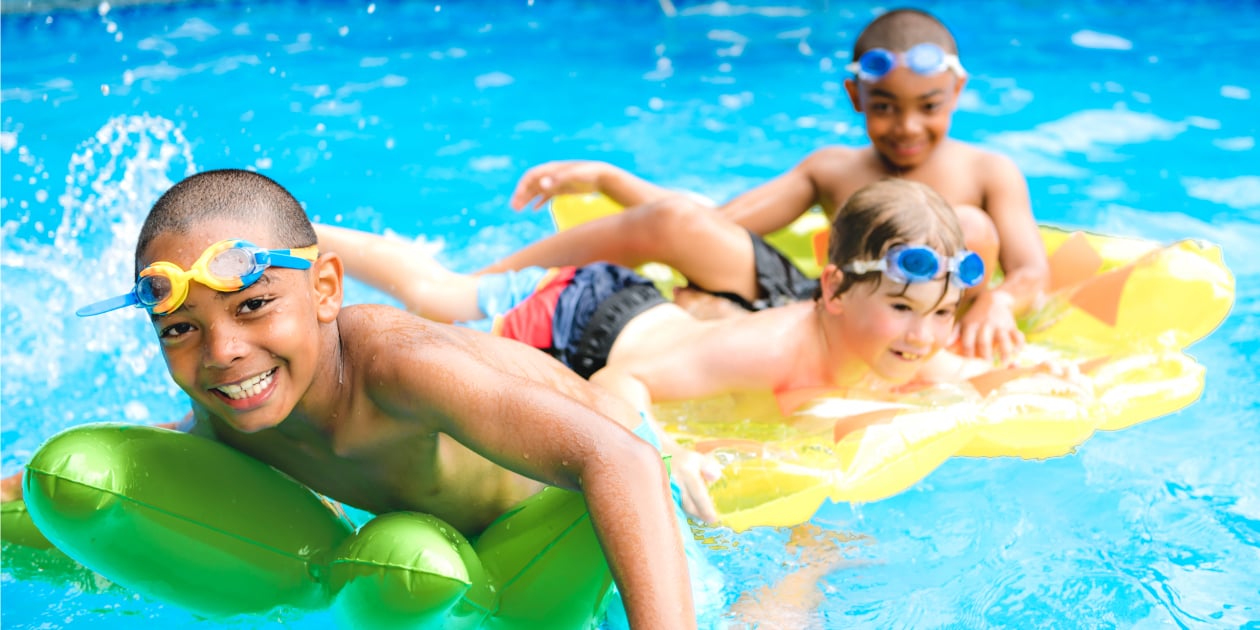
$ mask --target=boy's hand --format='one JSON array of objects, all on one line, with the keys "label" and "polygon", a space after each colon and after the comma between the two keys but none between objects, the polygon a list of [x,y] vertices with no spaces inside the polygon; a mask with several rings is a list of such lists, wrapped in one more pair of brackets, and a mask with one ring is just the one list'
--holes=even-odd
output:
[{"label": "boy's hand", "polygon": [[531,168],[523,175],[510,199],[510,206],[516,210],[523,210],[532,204],[535,209],[540,208],[557,195],[600,192],[599,181],[600,176],[614,168],[606,163],[595,161],[553,161]]},{"label": "boy's hand", "polygon": [[707,488],[709,484],[721,477],[721,465],[713,458],[688,449],[680,448],[674,452],[670,465],[672,474],[681,490],[681,503],[684,511],[691,517],[706,523],[716,523],[719,517]]},{"label": "boy's hand", "polygon": [[967,357],[975,357],[989,360],[993,360],[995,346],[1001,363],[1009,363],[1024,345],[1024,336],[1017,326],[1012,308],[1013,298],[1002,291],[995,290],[981,293],[960,321],[956,345],[958,354]]}]

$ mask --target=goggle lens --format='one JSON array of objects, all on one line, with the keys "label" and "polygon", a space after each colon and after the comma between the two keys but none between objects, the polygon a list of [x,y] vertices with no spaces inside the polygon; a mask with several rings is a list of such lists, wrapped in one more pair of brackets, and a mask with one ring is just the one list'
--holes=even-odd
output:
[{"label": "goggle lens", "polygon": [[939,259],[935,252],[926,248],[914,248],[900,251],[895,260],[895,265],[910,281],[922,281],[935,278],[940,268]]},{"label": "goggle lens", "polygon": [[136,297],[143,306],[150,307],[156,305],[169,298],[172,293],[172,282],[165,276],[156,275],[139,278],[135,288]]},{"label": "goggle lens", "polygon": [[229,282],[233,279],[248,275],[254,270],[254,255],[242,248],[231,248],[223,251],[214,256],[207,265],[207,270],[216,280]]},{"label": "goggle lens", "polygon": [[971,288],[979,284],[983,279],[985,273],[985,269],[983,259],[977,254],[973,252],[967,252],[965,256],[959,261],[955,273],[955,277],[967,288]]}]

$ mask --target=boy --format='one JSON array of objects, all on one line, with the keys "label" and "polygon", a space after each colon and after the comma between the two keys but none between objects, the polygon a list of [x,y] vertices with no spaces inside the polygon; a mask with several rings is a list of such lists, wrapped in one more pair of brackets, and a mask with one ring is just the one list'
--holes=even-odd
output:
[{"label": "boy", "polygon": [[[625,269],[598,263],[579,268],[540,269],[474,276],[453,273],[408,245],[366,233],[319,225],[320,242],[344,258],[351,275],[395,296],[417,315],[450,321],[488,319],[495,331],[554,353],[577,372],[633,403],[647,417],[654,402],[700,398],[737,390],[773,391],[785,401],[843,387],[892,388],[921,382],[959,381],[991,368],[988,363],[938,351],[948,344],[962,292],[983,280],[984,268],[979,256],[966,250],[954,211],[931,187],[903,180],[883,180],[851,194],[833,222],[828,263],[821,276],[821,297],[732,318],[701,321],[664,299],[649,281]],[[718,518],[705,487],[721,473],[716,463],[664,440],[687,513],[710,522]]]},{"label": "boy", "polygon": [[503,512],[548,484],[582,491],[633,628],[696,627],[688,575],[664,466],[657,450],[627,430],[643,423],[631,406],[585,382],[552,359],[516,342],[426,321],[393,308],[368,305],[342,308],[342,262],[334,252],[316,253],[316,236],[300,204],[273,180],[248,171],[226,170],[201,173],[179,183],[157,200],[142,229],[136,249],[137,286],[130,293],[80,309],[80,315],[94,315],[130,305],[147,307],[172,378],[191,399],[193,432],[213,438],[269,464],[328,497],[374,513],[410,510],[433,514],[470,536],[478,534]]},{"label": "boy", "polygon": [[957,350],[966,356],[1011,358],[1024,341],[1013,316],[1033,304],[1046,286],[1049,265],[1032,215],[1026,181],[1010,159],[946,137],[950,121],[967,76],[958,60],[956,43],[946,27],[926,12],[901,8],[878,17],[865,28],[854,45],[852,69],[856,75],[844,82],[855,110],[865,115],[869,146],[860,148],[835,146],[819,149],[785,174],[728,202],[715,212],[692,199],[658,187],[609,165],[595,162],[553,162],[533,168],[524,175],[510,201],[515,209],[565,193],[601,191],[628,209],[623,213],[584,224],[529,246],[486,269],[489,273],[531,265],[554,266],[604,260],[632,268],[648,261],[661,261],[680,271],[694,286],[729,297],[751,310],[809,297],[816,285],[758,236],[781,228],[817,204],[830,219],[849,196],[862,186],[889,176],[930,184],[955,208],[969,248],[981,255],[990,271],[1000,262],[1005,275],[1002,284],[991,289],[987,280],[968,292],[969,305],[960,320]]}]

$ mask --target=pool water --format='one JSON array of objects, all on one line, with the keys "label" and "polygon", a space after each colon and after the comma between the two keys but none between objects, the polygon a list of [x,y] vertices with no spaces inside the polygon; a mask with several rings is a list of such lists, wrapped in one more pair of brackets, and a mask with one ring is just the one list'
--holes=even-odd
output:
[{"label": "pool water", "polygon": [[[610,160],[658,183],[725,200],[790,168],[815,147],[866,142],[861,121],[843,95],[844,68],[855,35],[883,5],[871,2],[675,2],[676,16],[647,1],[618,6],[572,0],[505,2],[307,2],[166,4],[4,14],[0,139],[2,250],[2,469],[12,475],[45,439],[63,428],[96,420],[165,421],[182,415],[186,404],[166,373],[150,329],[138,313],[80,321],[73,308],[126,289],[136,232],[149,206],[169,185],[198,170],[252,167],[288,186],[317,220],[424,240],[455,269],[473,270],[551,231],[546,213],[512,213],[505,204],[516,180],[530,165],[556,158]],[[1248,256],[1260,239],[1255,59],[1260,7],[1248,2],[1132,4],[1070,1],[911,3],[937,13],[954,31],[971,77],[950,134],[1012,156],[1026,173],[1039,222],[1165,241],[1189,237],[1219,243],[1237,280],[1237,305],[1222,327],[1188,351],[1208,369],[1204,397],[1186,410],[1115,433],[1098,434],[1071,455],[1044,461],[954,458],[902,495],[868,505],[826,505],[807,528],[710,532],[713,559],[726,575],[729,612],[705,623],[740,622],[758,592],[817,564],[817,542],[843,561],[803,591],[814,597],[764,599],[755,615],[767,627],[1235,627],[1260,624],[1260,377],[1260,263]],[[50,577],[9,548],[1,578],[4,628],[328,627],[331,615],[291,613],[217,623],[132,595],[90,574]],[[351,302],[386,299],[360,284],[349,285]]]}]

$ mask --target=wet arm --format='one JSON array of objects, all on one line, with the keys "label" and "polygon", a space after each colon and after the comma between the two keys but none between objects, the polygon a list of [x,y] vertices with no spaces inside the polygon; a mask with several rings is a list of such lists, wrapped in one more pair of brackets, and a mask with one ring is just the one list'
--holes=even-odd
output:
[{"label": "wet arm", "polygon": [[1049,277],[1049,266],[1043,243],[1032,210],[1026,180],[1013,161],[1001,156],[994,156],[992,168],[988,169],[992,176],[992,183],[986,192],[985,208],[992,219],[997,230],[1000,245],[999,256],[1004,275],[1003,281],[993,292],[999,294],[998,299],[1007,299],[1012,312],[1018,314],[1031,307],[1046,288]]},{"label": "wet arm", "polygon": [[651,410],[652,398],[646,385],[629,373],[614,367],[607,367],[592,375],[590,381],[612,392],[633,405],[644,417],[660,440],[662,452],[671,458],[671,472],[681,488],[682,507],[687,514],[704,522],[715,523],[720,519],[706,486],[721,477],[721,467],[717,461],[682,446],[661,427]]},{"label": "wet arm", "polygon": [[626,604],[631,623],[634,628],[694,628],[695,618],[680,531],[674,517],[664,466],[657,451],[615,422],[555,390],[496,369],[464,353],[429,348],[422,364],[400,372],[403,389],[396,389],[397,397],[413,397],[403,404],[413,409],[438,408],[435,430],[447,434],[484,457],[508,469],[543,482],[584,493],[595,529]]}]

